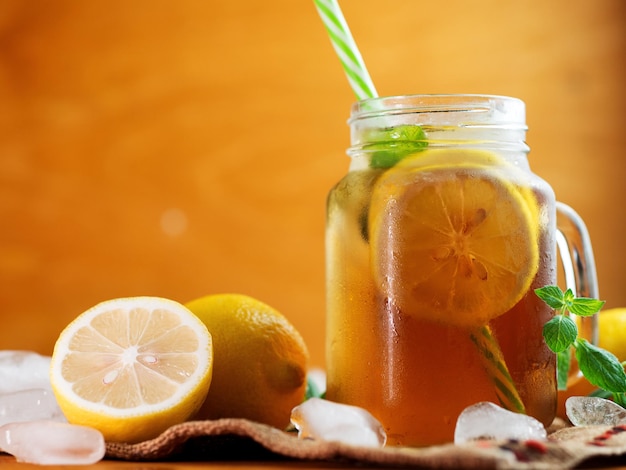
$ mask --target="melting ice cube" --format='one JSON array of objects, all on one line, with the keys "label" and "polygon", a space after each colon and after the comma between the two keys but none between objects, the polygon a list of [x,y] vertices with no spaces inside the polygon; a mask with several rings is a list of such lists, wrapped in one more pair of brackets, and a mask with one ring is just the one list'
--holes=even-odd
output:
[{"label": "melting ice cube", "polygon": [[55,397],[51,391],[47,389],[33,389],[14,392],[10,393],[0,394],[0,426],[13,422],[18,422],[38,420],[42,420],[65,421],[65,417],[58,405]]},{"label": "melting ice cube", "polygon": [[95,463],[103,458],[106,450],[104,438],[100,432],[88,427],[49,421],[29,421],[31,422],[12,423],[0,427],[0,450],[15,456],[19,462],[31,463],[43,465],[87,465]]},{"label": "melting ice cube", "polygon": [[5,350],[0,352],[0,393],[8,393],[23,390],[39,388],[51,388],[49,376],[50,363],[51,359],[49,356],[43,356],[33,352],[25,351]]},{"label": "melting ice cube", "polygon": [[380,447],[384,446],[386,439],[386,434],[381,424],[367,411],[359,407],[341,404],[318,398],[311,398],[292,410],[291,421],[298,431],[299,438],[309,438],[330,441],[337,441],[353,445]]},{"label": "melting ice cube", "polygon": [[565,403],[566,413],[572,424],[576,426],[593,425],[617,425],[626,423],[626,410],[622,407],[610,400],[599,397],[578,396],[568,397]]},{"label": "melting ice cube", "polygon": [[532,417],[507,410],[490,402],[480,402],[465,409],[458,417],[455,430],[454,441],[457,444],[477,439],[513,439],[526,440],[530,439],[543,440],[547,438],[547,433],[542,423]]}]

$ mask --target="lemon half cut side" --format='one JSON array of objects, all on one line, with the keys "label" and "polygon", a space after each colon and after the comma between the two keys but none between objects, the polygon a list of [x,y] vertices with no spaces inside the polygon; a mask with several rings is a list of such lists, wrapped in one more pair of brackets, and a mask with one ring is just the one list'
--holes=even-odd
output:
[{"label": "lemon half cut side", "polygon": [[213,361],[212,338],[204,324],[183,305],[171,300],[157,297],[133,297],[107,300],[82,313],[62,331],[55,345],[50,370],[51,384],[59,405],[70,423],[90,426],[101,431],[107,441],[124,442],[138,442],[153,438],[171,426],[185,421],[200,408],[208,392],[212,376]]},{"label": "lemon half cut side", "polygon": [[373,271],[381,291],[407,315],[457,326],[475,328],[508,311],[526,294],[537,272],[539,259],[538,246],[539,225],[536,204],[528,195],[529,190],[519,188],[508,180],[510,168],[500,169],[480,154],[487,152],[474,152],[464,161],[459,158],[453,164],[436,164],[402,169],[404,176],[393,169],[379,181],[373,195],[370,210],[370,225]]}]

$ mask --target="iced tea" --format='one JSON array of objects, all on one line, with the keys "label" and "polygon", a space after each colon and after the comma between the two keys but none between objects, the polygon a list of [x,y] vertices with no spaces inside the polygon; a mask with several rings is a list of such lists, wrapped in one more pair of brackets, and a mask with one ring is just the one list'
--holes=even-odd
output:
[{"label": "iced tea", "polygon": [[[463,408],[482,400],[511,406],[519,399],[524,411],[547,425],[554,419],[556,404],[555,357],[543,341],[542,328],[554,313],[534,295],[534,288],[556,284],[555,199],[551,187],[528,169],[523,106],[518,100],[496,97],[403,97],[358,104],[352,114],[351,170],[330,192],[327,204],[327,399],[365,407],[385,425],[390,445],[424,446],[452,441],[456,419]],[[495,349],[510,376],[511,384],[493,374],[500,364],[489,363],[489,357]],[[488,351],[475,338],[489,334]],[[511,389],[517,398],[506,401]]]}]

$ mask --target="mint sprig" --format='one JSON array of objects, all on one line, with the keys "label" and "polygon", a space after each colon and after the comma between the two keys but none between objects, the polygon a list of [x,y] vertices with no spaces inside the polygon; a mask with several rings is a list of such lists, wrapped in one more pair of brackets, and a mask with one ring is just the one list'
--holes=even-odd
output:
[{"label": "mint sprig", "polygon": [[392,167],[405,157],[414,153],[424,150],[428,145],[426,134],[420,126],[416,125],[400,125],[398,126],[372,130],[367,139],[372,142],[363,148],[371,152],[370,167],[376,169],[384,169]]},{"label": "mint sprig", "polygon": [[557,354],[557,379],[559,390],[565,390],[570,367],[571,349],[573,348],[581,372],[588,381],[595,386],[613,395],[614,400],[623,406],[626,401],[626,373],[623,366],[615,355],[606,350],[592,344],[583,338],[579,338],[577,325],[570,315],[590,316],[600,311],[606,302],[590,298],[582,297],[576,297],[570,289],[564,292],[558,286],[548,286],[535,290],[536,295],[556,311],[556,315],[544,325],[543,336],[549,348]]}]

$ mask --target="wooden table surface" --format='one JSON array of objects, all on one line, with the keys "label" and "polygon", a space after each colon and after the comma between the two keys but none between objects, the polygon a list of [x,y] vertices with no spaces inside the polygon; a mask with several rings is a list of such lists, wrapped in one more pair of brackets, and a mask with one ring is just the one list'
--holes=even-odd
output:
[{"label": "wooden table surface", "polygon": [[[252,470],[260,469],[265,470],[278,470],[295,469],[312,470],[352,468],[357,465],[344,464],[329,462],[315,462],[287,460],[283,461],[246,461],[226,462],[222,461],[214,462],[132,462],[113,460],[103,460],[94,465],[70,467],[75,469],[86,468],[92,468],[96,470],[128,470],[132,469],[151,470],[178,470],[198,468],[206,468],[214,470],[239,469]],[[33,468],[42,468],[41,466],[16,462],[12,456],[0,454],[0,467],[4,470],[16,469],[25,470]],[[68,469],[68,466],[46,466],[47,469],[62,468]],[[370,467],[360,465],[357,467],[361,469],[381,467]]]},{"label": "wooden table surface", "polygon": [[[279,461],[220,461],[212,462],[208,461],[198,462],[132,462],[113,460],[103,460],[94,465],[69,467],[74,469],[89,468],[96,470],[129,470],[133,469],[148,470],[180,470],[202,468],[217,470],[239,469],[244,470],[284,470],[288,469],[305,470],[348,469],[352,468],[365,469],[380,469],[380,466],[366,466],[349,463],[323,462],[295,461],[291,460]],[[597,459],[575,468],[579,469],[612,470],[626,470],[626,458],[602,461]],[[37,465],[17,463],[13,457],[5,454],[0,454],[0,468],[8,470],[28,470],[42,467]],[[46,466],[45,469],[67,469],[67,466]]]}]

